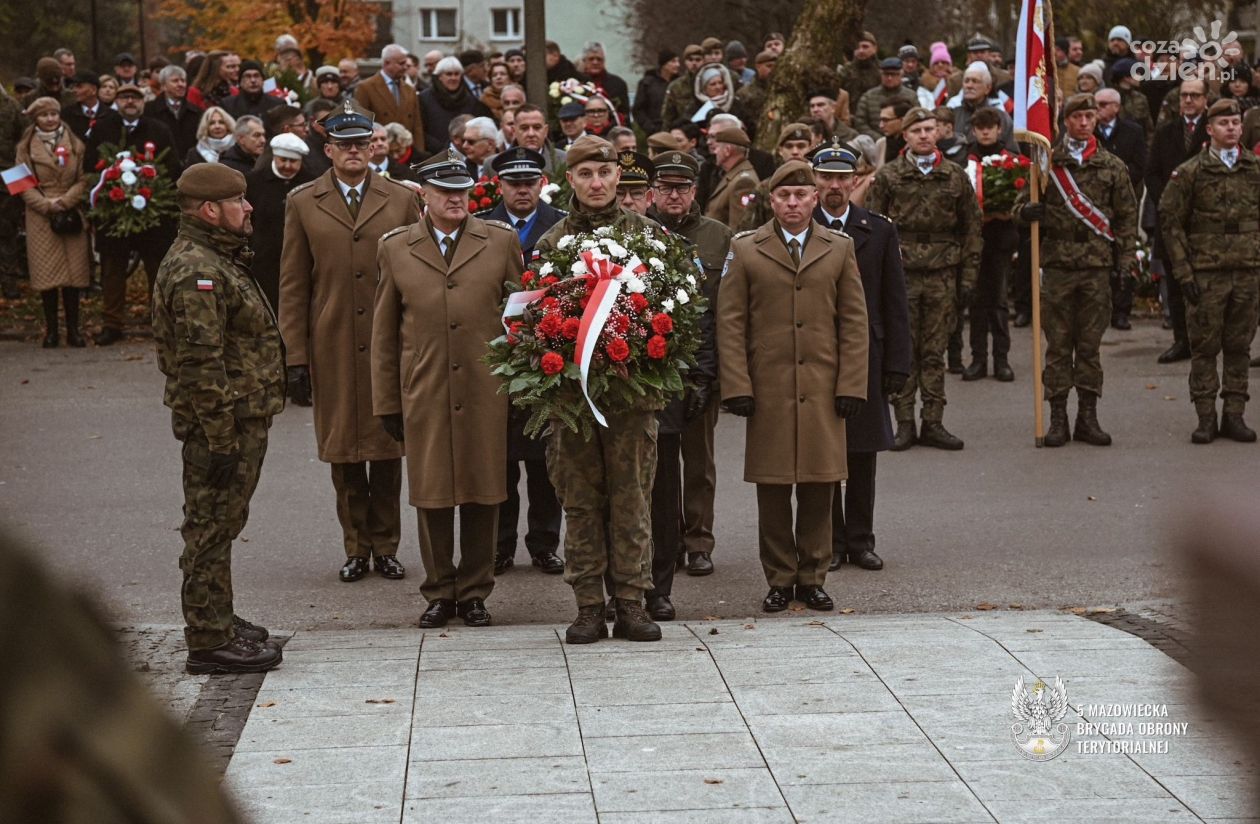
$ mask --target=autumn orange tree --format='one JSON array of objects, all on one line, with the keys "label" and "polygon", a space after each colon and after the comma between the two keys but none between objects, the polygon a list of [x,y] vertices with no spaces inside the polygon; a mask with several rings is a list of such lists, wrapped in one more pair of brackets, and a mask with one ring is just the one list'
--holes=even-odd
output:
[{"label": "autumn orange tree", "polygon": [[229,49],[246,57],[266,58],[272,54],[276,37],[287,32],[299,40],[311,64],[361,55],[376,41],[377,21],[385,13],[380,4],[366,0],[158,0],[159,15],[177,23],[185,32],[186,43],[172,48],[173,52],[195,47],[200,50]]}]

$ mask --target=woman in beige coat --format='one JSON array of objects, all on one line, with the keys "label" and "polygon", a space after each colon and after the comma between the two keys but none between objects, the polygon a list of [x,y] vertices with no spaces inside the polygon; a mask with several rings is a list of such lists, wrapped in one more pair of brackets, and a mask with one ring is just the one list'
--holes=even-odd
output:
[{"label": "woman in beige coat", "polygon": [[[90,285],[91,265],[88,239],[80,206],[88,182],[82,168],[85,146],[61,121],[59,101],[49,97],[41,97],[32,102],[25,113],[33,122],[20,139],[16,155],[17,162],[26,164],[39,181],[39,186],[21,193],[26,207],[27,249],[31,286],[41,292],[46,326],[43,347],[52,348],[59,346],[58,317],[59,292],[65,307],[67,343],[74,348],[86,346],[79,328],[79,290]],[[56,217],[78,211],[78,232],[64,234],[53,231],[52,221],[67,219]]]}]

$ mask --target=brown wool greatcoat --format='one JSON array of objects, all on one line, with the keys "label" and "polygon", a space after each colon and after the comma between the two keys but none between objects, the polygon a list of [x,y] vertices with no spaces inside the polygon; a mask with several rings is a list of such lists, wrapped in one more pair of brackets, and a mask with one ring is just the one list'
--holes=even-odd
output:
[{"label": "brown wool greatcoat", "polygon": [[410,504],[419,508],[442,508],[468,504],[494,505],[506,499],[506,450],[508,399],[498,392],[500,382],[482,361],[489,341],[504,333],[499,311],[509,282],[518,282],[524,268],[517,233],[504,224],[468,217],[460,233],[449,269],[424,220],[382,239],[378,254],[381,279],[376,295],[372,348],[373,412],[379,416],[401,413],[404,417]]},{"label": "brown wool greatcoat", "polygon": [[722,399],[752,396],[756,410],[746,423],[745,480],[752,483],[779,484],[834,482],[847,478],[845,422],[835,412],[834,397],[867,398],[868,326],[866,303],[851,238],[812,222],[798,274],[774,220],[754,231],[741,233],[732,240],[729,259],[718,297],[718,340]]},{"label": "brown wool greatcoat", "polygon": [[18,145],[16,157],[18,163],[26,163],[40,183],[39,187],[25,191],[21,195],[26,207],[27,252],[32,288],[39,291],[65,287],[88,288],[91,278],[91,262],[88,233],[84,231],[73,235],[60,235],[52,231],[50,222],[53,214],[50,207],[53,200],[78,204],[88,187],[89,178],[81,169],[86,146],[66,127],[57,144],[66,147],[68,154],[65,165],[58,165],[54,152],[36,136],[33,127],[28,129]]},{"label": "brown wool greatcoat", "polygon": [[283,249],[281,257],[279,322],[287,350],[287,365],[310,366],[314,406],[314,422],[319,459],[330,463],[353,463],[402,457],[402,447],[390,438],[372,412],[370,349],[374,300],[378,278],[376,253],[378,241],[387,231],[416,222],[418,211],[415,194],[403,185],[369,173],[357,221],[352,219],[331,170],[314,181],[294,189],[287,198]]},{"label": "brown wool greatcoat", "polygon": [[384,75],[380,72],[357,85],[353,94],[356,102],[372,113],[375,122],[385,125],[398,122],[411,132],[414,146],[421,147],[425,146],[425,133],[420,104],[415,88],[404,81],[400,83],[400,98],[396,102]]},{"label": "brown wool greatcoat", "polygon": [[755,193],[759,181],[755,170],[750,161],[746,158],[725,173],[716,185],[708,201],[704,216],[716,220],[734,230],[739,227],[749,206],[742,202],[744,198]]}]

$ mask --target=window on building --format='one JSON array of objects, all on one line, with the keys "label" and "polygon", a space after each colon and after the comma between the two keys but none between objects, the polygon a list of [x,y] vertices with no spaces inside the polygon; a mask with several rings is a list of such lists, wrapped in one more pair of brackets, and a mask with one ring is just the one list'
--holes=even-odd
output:
[{"label": "window on building", "polygon": [[491,10],[492,20],[492,38],[498,40],[519,40],[523,37],[522,28],[521,10],[517,8],[497,8]]},{"label": "window on building", "polygon": [[421,8],[419,12],[420,18],[420,40],[452,40],[457,39],[456,10],[448,8]]}]

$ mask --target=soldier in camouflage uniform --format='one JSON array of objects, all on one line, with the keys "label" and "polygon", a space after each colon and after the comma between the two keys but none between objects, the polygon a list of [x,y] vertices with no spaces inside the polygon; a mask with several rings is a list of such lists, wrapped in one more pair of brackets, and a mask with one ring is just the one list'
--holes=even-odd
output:
[{"label": "soldier in camouflage uniform", "polygon": [[848,92],[850,101],[856,104],[867,90],[879,86],[881,77],[877,48],[877,40],[871,32],[865,30],[859,37],[859,41],[853,52],[852,60],[839,67],[839,87]]},{"label": "soldier in camouflage uniform", "polygon": [[[0,288],[5,299],[15,299],[21,296],[16,283],[20,270],[21,261],[25,260],[26,254],[19,241],[19,232],[24,211],[23,203],[20,197],[10,195],[5,187],[0,187]],[[14,166],[17,144],[25,127],[22,111],[17,102],[0,85],[0,169],[8,169]]]},{"label": "soldier in camouflage uniform", "polygon": [[[812,131],[808,125],[800,123],[792,123],[784,126],[778,137],[777,154],[781,163],[793,160],[805,160],[815,142]],[[746,231],[758,228],[773,218],[773,211],[770,205],[770,196],[769,177],[758,184],[738,226],[733,228],[737,231]]]},{"label": "soldier in camouflage uniform", "polygon": [[283,410],[285,383],[284,350],[274,313],[249,271],[248,237],[251,231],[244,175],[220,164],[201,164],[191,167],[176,183],[181,211],[179,234],[157,271],[153,300],[153,327],[159,367],[166,377],[164,403],[171,408],[174,436],[183,443],[184,521],[180,530],[186,544],[179,563],[184,576],[181,592],[190,673],[266,671],[281,663],[280,649],[267,641],[267,631],[234,615],[231,574],[231,543],[246,525],[249,502],[259,479],[272,417]]},{"label": "soldier in camouflage uniform", "polygon": [[[590,441],[555,421],[547,447],[548,471],[564,510],[567,525],[565,539],[565,581],[573,587],[580,614],[566,632],[566,643],[593,643],[606,636],[603,576],[611,574],[615,614],[614,636],[636,641],[659,641],[661,628],[650,620],[643,606],[644,593],[652,588],[652,552],[650,500],[656,465],[657,405],[645,408],[605,411],[608,428],[596,426]],[[563,237],[609,225],[620,232],[659,226],[649,219],[618,206],[615,193],[620,174],[616,149],[604,139],[590,135],[579,138],[568,150],[566,176],[573,188],[572,211],[544,234],[534,248],[543,255],[554,249]]]},{"label": "soldier in camouflage uniform", "polygon": [[668,130],[687,120],[687,113],[695,105],[695,82],[696,74],[704,61],[704,51],[700,45],[693,44],[685,47],[683,55],[683,69],[680,75],[668,84],[661,115],[662,129]]},{"label": "soldier in camouflage uniform", "polygon": [[759,122],[769,92],[770,78],[777,61],[777,53],[762,50],[755,58],[756,77],[751,82],[741,87],[735,94],[736,105],[742,114],[742,119],[755,128]]},{"label": "soldier in camouflage uniform", "polygon": [[[1248,394],[1249,347],[1256,331],[1260,278],[1260,161],[1252,151],[1240,150],[1241,111],[1236,99],[1221,99],[1207,111],[1208,148],[1179,166],[1173,173],[1158,205],[1166,244],[1184,296],[1192,308],[1186,315],[1192,358],[1188,387],[1200,422],[1191,439],[1195,443],[1210,443],[1218,434],[1245,443],[1258,439],[1242,418]],[[1218,390],[1224,403],[1218,431],[1216,404]],[[1223,353],[1223,379],[1217,370],[1217,355]]]},{"label": "soldier in camouflage uniform", "polygon": [[964,442],[947,431],[942,423],[945,402],[945,352],[959,305],[967,305],[977,280],[982,244],[982,219],[973,190],[961,165],[946,161],[935,145],[937,125],[932,112],[916,106],[903,117],[903,134],[908,142],[904,154],[878,170],[865,200],[866,208],[886,216],[895,223],[899,232],[907,282],[913,354],[912,372],[904,388],[890,397],[898,422],[892,450],[906,450],[916,442],[914,419],[916,388],[922,399],[922,425],[916,439],[919,444],[952,450],[963,449]]},{"label": "soldier in camouflage uniform", "polygon": [[[1026,203],[1026,193],[1018,198],[1014,211],[1022,221],[1041,220],[1041,309],[1047,349],[1044,376],[1044,392],[1051,405],[1051,422],[1043,440],[1046,447],[1060,447],[1072,438],[1102,447],[1111,444],[1111,437],[1099,426],[1096,411],[1104,380],[1098,349],[1111,317],[1110,273],[1133,265],[1137,238],[1136,203],[1125,162],[1098,146],[1094,133],[1098,110],[1093,94],[1076,94],[1064,106],[1067,134],[1051,154],[1051,180],[1042,203]],[[1078,412],[1073,433],[1068,432],[1067,398],[1074,385],[1077,391]]]}]

